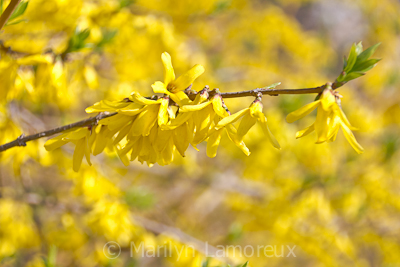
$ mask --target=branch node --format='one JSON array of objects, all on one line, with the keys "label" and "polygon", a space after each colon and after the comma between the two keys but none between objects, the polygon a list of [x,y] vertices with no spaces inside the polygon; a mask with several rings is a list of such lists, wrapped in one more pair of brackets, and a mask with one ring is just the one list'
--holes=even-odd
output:
[{"label": "branch node", "polygon": [[17,139],[18,146],[26,146],[25,140],[24,142],[23,139],[25,136],[25,134],[21,134]]},{"label": "branch node", "polygon": [[258,97],[260,92],[262,94],[259,88],[254,89],[251,93],[254,97]]}]

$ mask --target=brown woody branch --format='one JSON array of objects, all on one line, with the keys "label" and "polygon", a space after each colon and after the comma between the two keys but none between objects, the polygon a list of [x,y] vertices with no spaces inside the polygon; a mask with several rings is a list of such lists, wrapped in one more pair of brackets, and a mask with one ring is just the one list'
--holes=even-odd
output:
[{"label": "brown woody branch", "polygon": [[74,128],[89,126],[96,125],[99,120],[116,115],[118,113],[108,113],[110,114],[103,113],[99,113],[97,116],[88,118],[87,119],[70,124],[63,126],[58,127],[47,131],[42,132],[32,135],[26,136],[23,134],[13,141],[0,146],[0,152],[4,151],[10,148],[18,146],[26,146],[26,142],[39,139],[44,137],[51,136],[58,133]]},{"label": "brown woody branch", "polygon": [[[26,146],[26,142],[39,139],[44,137],[51,136],[58,133],[74,128],[96,125],[99,120],[119,114],[116,112],[114,113],[99,113],[96,117],[91,117],[87,119],[46,131],[42,132],[32,135],[26,136],[23,134],[13,141],[0,146],[0,152],[4,151],[10,148],[20,146]],[[312,88],[296,89],[261,89],[259,88],[252,90],[236,92],[231,92],[219,93],[224,98],[231,98],[253,96],[257,96],[257,94],[261,93],[264,95],[269,95],[274,96],[282,94],[308,94],[321,93],[326,85]],[[341,86],[343,84],[337,85],[333,84],[332,88],[335,89]],[[193,98],[196,95],[192,93],[189,97]]]},{"label": "brown woody branch", "polygon": [[15,9],[21,1],[22,0],[11,0],[11,1],[0,17],[0,30],[2,29],[7,22],[10,17],[14,11]]}]

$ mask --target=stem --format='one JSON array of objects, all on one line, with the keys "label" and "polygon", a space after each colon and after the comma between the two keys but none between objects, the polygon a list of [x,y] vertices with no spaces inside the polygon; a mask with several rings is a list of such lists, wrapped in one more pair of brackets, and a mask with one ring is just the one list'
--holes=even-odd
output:
[{"label": "stem", "polygon": [[4,13],[1,14],[0,19],[0,30],[2,29],[7,22],[10,16],[11,16],[15,9],[21,1],[22,0],[11,0],[11,1],[5,10]]},{"label": "stem", "polygon": [[26,146],[26,142],[39,139],[40,138],[54,135],[73,128],[89,126],[97,124],[98,121],[102,119],[116,115],[118,113],[113,113],[107,114],[103,113],[99,113],[97,116],[88,118],[87,119],[70,124],[63,126],[58,127],[50,130],[27,136],[23,134],[13,141],[0,146],[0,152],[4,151],[10,148],[18,146]]},{"label": "stem", "polygon": [[[50,130],[27,136],[23,134],[13,141],[0,146],[0,152],[4,151],[10,148],[18,146],[26,146],[26,142],[39,139],[43,137],[51,136],[58,133],[74,128],[87,126],[96,125],[99,120],[119,114],[115,112],[110,114],[100,113],[96,117],[91,117],[87,119],[63,126],[58,127]],[[259,88],[252,90],[236,92],[232,92],[220,93],[223,98],[231,98],[253,96],[257,96],[260,92],[264,95],[270,95],[275,96],[281,94],[308,94],[321,93],[324,89],[326,85],[312,88],[294,89],[261,89]],[[190,94],[189,97],[194,98],[196,94]],[[327,85],[331,85],[329,82]]]},{"label": "stem", "polygon": [[258,93],[262,93],[263,95],[267,95],[276,96],[282,94],[309,94],[318,93],[322,92],[325,87],[325,85],[323,86],[316,87],[312,88],[296,89],[257,89],[245,91],[235,92],[231,92],[221,93],[220,95],[224,98],[233,98],[240,97],[253,96],[257,96]]}]

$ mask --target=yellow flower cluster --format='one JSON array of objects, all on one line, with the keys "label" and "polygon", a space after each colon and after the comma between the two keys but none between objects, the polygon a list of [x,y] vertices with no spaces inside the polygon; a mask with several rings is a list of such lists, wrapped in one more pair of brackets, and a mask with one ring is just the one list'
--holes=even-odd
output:
[{"label": "yellow flower cluster", "polygon": [[[122,162],[126,165],[136,159],[142,163],[146,162],[150,166],[156,163],[160,165],[166,165],[172,162],[174,158],[174,152],[178,151],[181,156],[185,156],[185,152],[190,144],[197,150],[197,145],[207,140],[207,155],[215,158],[224,128],[231,141],[247,155],[251,154],[243,141],[244,136],[254,124],[258,121],[266,135],[275,148],[281,148],[271,133],[266,123],[267,119],[262,112],[261,95],[249,107],[231,116],[218,90],[209,91],[207,86],[192,101],[185,92],[204,71],[203,66],[197,65],[176,79],[170,56],[166,51],[161,56],[165,71],[164,82],[155,82],[152,86],[154,92],[164,94],[150,98],[146,98],[134,91],[129,98],[119,101],[101,101],[86,109],[86,113],[111,112],[116,112],[116,115],[100,120],[96,126],[81,128],[63,134],[46,142],[45,146],[46,150],[53,150],[69,142],[75,143],[76,147],[73,158],[73,169],[78,172],[84,155],[90,165],[90,154],[96,155],[102,152],[107,145],[115,147]],[[232,124],[243,117],[242,121],[238,129]]]},{"label": "yellow flower cluster", "polygon": [[333,91],[331,87],[328,85],[321,95],[319,99],[289,114],[286,118],[287,122],[291,123],[307,115],[317,108],[317,115],[315,123],[308,127],[296,133],[296,138],[300,138],[307,135],[312,132],[315,131],[317,135],[317,139],[316,143],[318,144],[326,142],[331,142],[335,141],[339,129],[342,128],[345,136],[349,143],[355,150],[359,154],[363,153],[363,149],[359,143],[356,140],[351,130],[356,130],[356,128],[352,127],[346,116],[343,112],[340,106],[340,97],[337,92]]},{"label": "yellow flower cluster", "polygon": [[[72,130],[46,142],[45,146],[46,150],[53,150],[69,142],[75,143],[76,147],[73,157],[73,169],[78,172],[84,155],[91,166],[90,155],[96,155],[102,152],[107,146],[111,149],[115,148],[119,157],[125,166],[129,165],[129,161],[137,160],[150,166],[156,163],[163,166],[172,163],[176,151],[183,157],[190,144],[198,151],[197,145],[204,141],[207,141],[207,155],[212,158],[216,156],[217,152],[224,130],[231,141],[247,155],[251,153],[243,141],[244,137],[253,126],[258,122],[270,143],[276,148],[280,150],[280,145],[268,128],[267,119],[262,111],[263,107],[261,100],[262,94],[258,92],[256,98],[249,107],[231,115],[222,98],[218,88],[210,91],[208,87],[196,94],[194,99],[189,98],[192,83],[204,72],[203,66],[197,65],[176,79],[169,53],[164,52],[161,56],[165,71],[164,82],[157,81],[152,86],[154,93],[163,94],[162,96],[156,95],[150,98],[143,97],[137,92],[133,92],[130,97],[120,101],[111,101],[103,100],[86,109],[86,113],[118,113],[101,120],[96,125]],[[318,109],[315,123],[303,130],[297,132],[296,138],[302,137],[314,131],[317,133],[317,144],[334,141],[340,128],[342,128],[345,136],[357,153],[362,153],[363,149],[356,140],[351,130],[353,129],[340,106],[340,96],[328,84],[317,100],[291,113],[286,117],[289,124],[309,114],[316,108]],[[242,120],[237,129],[233,124],[240,119]]]}]

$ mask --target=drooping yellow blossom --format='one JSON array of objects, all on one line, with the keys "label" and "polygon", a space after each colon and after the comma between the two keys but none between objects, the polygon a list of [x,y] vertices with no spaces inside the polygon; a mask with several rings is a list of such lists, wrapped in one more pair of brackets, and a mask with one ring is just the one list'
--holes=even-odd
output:
[{"label": "drooping yellow blossom", "polygon": [[351,125],[338,103],[339,99],[337,93],[330,88],[328,87],[323,92],[319,100],[317,100],[289,114],[286,119],[289,124],[299,119],[304,117],[310,113],[316,108],[318,107],[316,121],[312,125],[296,133],[296,138],[300,138],[314,131],[317,133],[317,139],[316,143],[319,144],[325,142],[331,142],[335,141],[339,129],[342,128],[345,136],[351,146],[355,149],[357,153],[361,154],[364,150],[356,140],[351,130],[356,130]]},{"label": "drooping yellow blossom", "polygon": [[91,135],[91,130],[87,127],[83,127],[63,134],[47,141],[45,145],[46,150],[51,151],[60,147],[64,145],[69,142],[73,142],[76,146],[73,156],[73,170],[77,172],[80,168],[84,155],[89,165],[91,165],[90,156],[91,151],[90,147],[94,140],[95,135]]},{"label": "drooping yellow blossom", "polygon": [[[194,130],[194,137],[191,133],[192,138],[178,139],[179,142],[184,142],[187,147],[189,143],[197,150],[197,145],[207,139],[207,155],[212,158],[216,156],[218,147],[222,136],[222,130],[215,130],[214,127],[222,118],[229,116],[228,111],[224,108],[224,104],[221,96],[218,92],[208,101],[209,95],[207,87],[198,94],[193,102],[189,105],[185,105],[179,109],[180,112],[177,117],[168,124],[163,126],[164,129],[175,129],[183,124],[187,122],[189,128],[192,133]],[[229,125],[226,129],[229,138],[248,156],[250,153],[244,142],[237,137],[237,132],[233,125]]]},{"label": "drooping yellow blossom", "polygon": [[240,142],[244,137],[250,129],[250,128],[254,126],[256,122],[259,122],[260,126],[270,142],[275,148],[279,149],[281,148],[278,142],[271,132],[267,124],[267,119],[262,111],[263,106],[260,98],[257,98],[250,106],[250,107],[242,110],[236,113],[224,118],[220,121],[218,123],[215,128],[217,130],[230,125],[238,120],[242,118],[241,122],[237,131],[237,136]]},{"label": "drooping yellow blossom", "polygon": [[[166,124],[175,117],[169,105],[169,96],[167,95],[157,99],[153,99],[142,97],[138,92],[133,92],[130,97],[122,101],[102,101],[86,109],[87,113],[100,112],[117,112],[118,114],[99,121],[99,124],[107,128],[109,132],[105,138],[112,139],[118,155],[126,167],[130,161],[137,159],[142,163],[146,162],[150,166],[156,163],[163,165],[169,164],[173,159],[173,154],[176,148],[172,136],[173,131],[161,131],[160,127]],[[187,148],[178,150],[182,153],[182,155]]]},{"label": "drooping yellow blossom", "polygon": [[187,96],[183,91],[191,85],[204,71],[204,67],[198,64],[194,66],[189,70],[176,79],[175,80],[175,75],[171,60],[171,56],[166,52],[164,52],[161,57],[164,67],[164,82],[156,81],[152,86],[154,92],[157,93],[167,94],[179,105],[187,104],[189,102],[189,98]]}]

